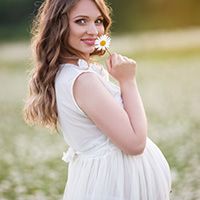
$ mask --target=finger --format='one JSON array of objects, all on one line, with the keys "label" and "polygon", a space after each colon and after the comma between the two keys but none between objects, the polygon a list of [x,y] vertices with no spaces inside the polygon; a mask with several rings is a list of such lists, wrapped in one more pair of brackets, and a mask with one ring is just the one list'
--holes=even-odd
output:
[{"label": "finger", "polygon": [[117,53],[113,53],[110,57],[110,59],[111,67],[115,65],[118,55]]},{"label": "finger", "polygon": [[123,59],[128,62],[134,64],[136,64],[136,61],[125,56],[123,56]]},{"label": "finger", "polygon": [[112,67],[115,67],[121,64],[122,62],[123,64],[123,58],[120,54],[114,53],[112,56]]},{"label": "finger", "polygon": [[128,62],[131,60],[128,58],[129,57],[123,56],[123,60],[127,61]]}]

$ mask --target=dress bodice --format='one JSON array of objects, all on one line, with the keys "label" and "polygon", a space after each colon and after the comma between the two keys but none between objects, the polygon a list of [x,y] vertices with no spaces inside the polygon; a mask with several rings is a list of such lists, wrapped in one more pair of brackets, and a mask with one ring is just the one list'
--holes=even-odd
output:
[{"label": "dress bodice", "polygon": [[80,153],[84,153],[93,151],[97,150],[102,147],[108,146],[108,148],[113,145],[109,140],[107,136],[99,130],[96,126],[76,103],[73,93],[73,86],[76,79],[81,73],[88,72],[95,73],[105,87],[119,104],[123,106],[121,97],[120,88],[109,80],[109,76],[108,73],[101,65],[93,64],[88,65],[85,61],[80,59],[78,62],[78,65],[70,64],[62,64],[58,73],[56,77],[55,85],[58,114],[59,121],[64,138],[66,142],[75,152]]}]

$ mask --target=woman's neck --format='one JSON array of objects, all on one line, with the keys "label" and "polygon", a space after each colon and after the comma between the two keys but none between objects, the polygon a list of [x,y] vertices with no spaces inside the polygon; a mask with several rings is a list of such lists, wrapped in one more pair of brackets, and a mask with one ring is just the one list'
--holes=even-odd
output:
[{"label": "woman's neck", "polygon": [[80,59],[86,61],[88,64],[93,62],[91,58],[87,59],[83,58],[75,58],[77,59],[71,58],[73,59],[68,58],[64,60],[63,59],[64,63],[74,64],[77,65],[79,59],[80,61]]}]

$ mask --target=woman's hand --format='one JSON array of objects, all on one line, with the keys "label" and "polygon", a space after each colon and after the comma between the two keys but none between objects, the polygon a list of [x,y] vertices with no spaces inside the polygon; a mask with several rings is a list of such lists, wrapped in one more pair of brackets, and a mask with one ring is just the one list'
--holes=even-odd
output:
[{"label": "woman's hand", "polygon": [[119,54],[115,53],[113,53],[107,60],[107,68],[110,75],[111,75],[120,83],[135,79],[136,71],[136,62],[133,60]]}]

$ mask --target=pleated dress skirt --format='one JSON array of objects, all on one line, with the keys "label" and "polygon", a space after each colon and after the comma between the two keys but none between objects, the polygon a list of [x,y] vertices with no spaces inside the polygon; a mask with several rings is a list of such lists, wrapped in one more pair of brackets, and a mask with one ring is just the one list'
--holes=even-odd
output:
[{"label": "pleated dress skirt", "polygon": [[67,154],[69,164],[68,169],[68,178],[64,194],[63,200],[169,200],[169,196],[171,189],[171,178],[169,166],[164,156],[157,146],[148,138],[147,139],[146,148],[142,154],[135,156],[125,154],[118,148],[113,145],[107,144],[103,145],[98,150],[89,152],[85,154],[79,154],[74,152],[70,149]]}]

